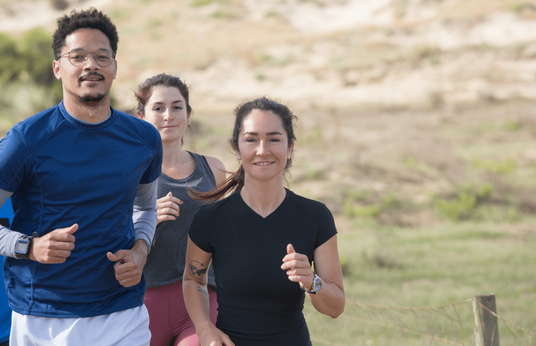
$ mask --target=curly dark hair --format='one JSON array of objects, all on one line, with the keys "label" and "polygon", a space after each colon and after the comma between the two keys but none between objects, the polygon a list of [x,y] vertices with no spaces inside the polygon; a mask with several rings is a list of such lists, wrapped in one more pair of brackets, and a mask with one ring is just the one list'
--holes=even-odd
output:
[{"label": "curly dark hair", "polygon": [[70,34],[79,29],[85,28],[96,29],[104,33],[108,38],[110,42],[110,45],[115,56],[119,39],[118,33],[116,28],[109,17],[102,12],[94,8],[89,8],[91,9],[78,11],[74,10],[69,14],[57,19],[58,27],[53,36],[53,40],[52,47],[54,55],[56,59],[61,55],[62,48],[65,44],[66,37]]}]

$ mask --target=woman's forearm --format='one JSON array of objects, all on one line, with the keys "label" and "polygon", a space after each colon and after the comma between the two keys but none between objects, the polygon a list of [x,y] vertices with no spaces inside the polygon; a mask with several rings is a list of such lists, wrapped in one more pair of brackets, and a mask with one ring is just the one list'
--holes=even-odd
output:
[{"label": "woman's forearm", "polygon": [[183,279],[183,293],[186,307],[189,315],[197,330],[202,329],[207,325],[213,325],[210,319],[209,296],[208,287],[193,280]]},{"label": "woman's forearm", "polygon": [[309,297],[312,304],[317,311],[321,313],[329,316],[335,318],[342,314],[344,310],[345,304],[345,296],[342,288],[334,283],[327,282],[323,280],[321,290],[316,294],[306,293]]}]

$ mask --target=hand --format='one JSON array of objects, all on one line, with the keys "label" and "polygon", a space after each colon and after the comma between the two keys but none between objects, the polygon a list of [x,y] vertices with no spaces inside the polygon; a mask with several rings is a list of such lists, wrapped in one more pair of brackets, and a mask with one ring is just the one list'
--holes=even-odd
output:
[{"label": "hand", "polygon": [[42,263],[64,263],[71,254],[71,252],[74,248],[75,238],[73,235],[78,229],[78,224],[73,224],[72,226],[64,228],[56,229],[41,237],[37,237],[33,238],[29,259]]},{"label": "hand", "polygon": [[201,346],[233,346],[235,345],[228,336],[219,329],[212,325],[211,325],[206,329],[201,329],[198,334]]},{"label": "hand", "polygon": [[147,259],[147,255],[148,251],[146,243],[142,240],[136,240],[132,250],[127,250],[123,249],[118,251],[114,254],[110,252],[107,253],[107,257],[110,261],[115,262],[114,269],[116,278],[123,287],[130,287],[138,284],[141,280],[143,269]]},{"label": "hand", "polygon": [[313,287],[314,274],[312,270],[307,256],[302,254],[296,253],[292,245],[293,244],[287,244],[287,255],[283,259],[283,264],[280,269],[286,270],[286,272],[290,281],[299,283],[301,287],[309,290]]},{"label": "hand", "polygon": [[173,197],[171,191],[167,195],[157,200],[157,225],[163,221],[174,220],[180,215],[180,209],[179,205],[183,203],[179,198]]}]

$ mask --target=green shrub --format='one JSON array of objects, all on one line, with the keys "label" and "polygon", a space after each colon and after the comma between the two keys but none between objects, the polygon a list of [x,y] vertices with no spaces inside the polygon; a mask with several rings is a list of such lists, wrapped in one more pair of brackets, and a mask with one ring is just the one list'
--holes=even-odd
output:
[{"label": "green shrub", "polygon": [[343,208],[345,216],[353,218],[356,217],[364,218],[377,217],[382,209],[377,205],[369,205],[365,206],[356,204],[349,200],[347,200],[344,204]]},{"label": "green shrub", "polygon": [[18,49],[16,41],[8,35],[0,32],[0,83],[11,82],[18,79],[25,68],[26,63],[23,55]]},{"label": "green shrub", "polygon": [[37,28],[29,31],[25,34],[22,40],[22,54],[24,55],[25,69],[33,80],[38,84],[47,86],[52,85],[57,82],[52,69],[52,62],[54,58],[53,52],[51,48],[52,42],[50,34],[41,29]]},{"label": "green shrub", "polygon": [[493,184],[486,183],[479,186],[467,185],[459,187],[460,192],[455,200],[448,200],[441,198],[436,199],[435,204],[435,208],[436,212],[445,215],[451,219],[456,221],[468,219],[473,217],[477,209],[477,207],[492,197],[494,190]]},{"label": "green shrub", "polygon": [[469,218],[474,211],[477,205],[477,200],[476,196],[469,193],[463,192],[458,197],[458,198],[452,201],[448,201],[444,199],[437,199],[435,205],[435,209],[440,213],[444,214],[450,218],[454,220],[458,220],[465,219]]},{"label": "green shrub", "polygon": [[490,160],[486,161],[484,160],[474,159],[472,163],[474,167],[488,171],[503,174],[508,174],[513,172],[517,167],[516,163],[512,158],[508,158],[502,161]]},{"label": "green shrub", "polygon": [[52,68],[52,62],[54,58],[51,47],[52,41],[51,35],[42,29],[32,29],[25,34],[19,42],[6,34],[0,34],[0,83],[32,82],[39,86],[44,86],[55,104],[62,99],[62,88],[61,83],[55,77]]},{"label": "green shrub", "polygon": [[213,12],[211,15],[212,18],[221,19],[236,19],[240,17],[235,13],[230,11],[216,10],[218,11]]}]

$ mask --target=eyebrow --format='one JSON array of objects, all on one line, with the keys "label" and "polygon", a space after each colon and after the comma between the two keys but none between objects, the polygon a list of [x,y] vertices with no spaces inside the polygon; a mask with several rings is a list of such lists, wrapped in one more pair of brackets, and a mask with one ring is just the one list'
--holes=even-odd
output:
[{"label": "eyebrow", "polygon": [[[269,132],[265,134],[269,136],[278,135],[282,135],[284,134],[278,131],[272,131],[274,132]],[[256,132],[245,132],[244,135],[252,135],[257,136],[260,134]]]},{"label": "eyebrow", "polygon": [[[177,103],[185,103],[181,100],[175,100],[177,101],[172,101],[172,104]],[[166,102],[160,101],[156,101],[158,102],[153,102],[153,104],[163,104]]]}]

